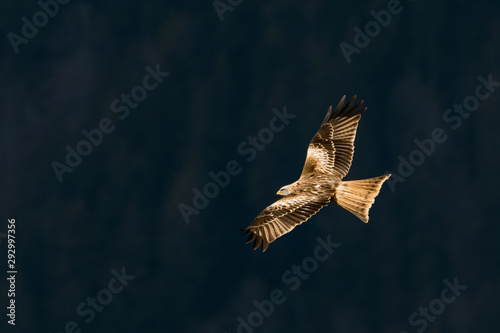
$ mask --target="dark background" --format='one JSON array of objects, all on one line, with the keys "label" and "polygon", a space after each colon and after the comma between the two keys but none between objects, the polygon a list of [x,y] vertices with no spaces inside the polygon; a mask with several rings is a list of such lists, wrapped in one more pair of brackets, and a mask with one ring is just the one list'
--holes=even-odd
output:
[{"label": "dark background", "polygon": [[[7,35],[10,31],[20,35],[24,16],[30,20],[41,7],[33,1],[5,1],[1,9],[0,100],[2,134],[1,167],[1,231],[5,235],[9,218],[16,219],[16,327],[9,326],[2,312],[2,332],[63,332],[68,321],[74,321],[83,332],[237,332],[237,317],[246,318],[255,308],[253,301],[266,300],[275,288],[283,291],[286,299],[254,332],[416,332],[423,325],[411,326],[408,317],[440,296],[446,279],[468,286],[466,290],[426,327],[426,332],[499,332],[500,289],[498,192],[500,96],[499,87],[455,130],[442,119],[445,111],[474,93],[480,76],[500,81],[500,7],[497,1],[402,1],[402,9],[348,64],[338,45],[342,42],[353,44],[356,26],[363,29],[373,18],[369,11],[387,9],[387,1],[340,2],[322,1],[243,1],[220,19],[211,1],[73,1],[59,7],[59,12],[15,53]],[[334,204],[271,245],[266,253],[254,252],[240,233],[260,211],[276,199],[276,190],[298,178],[309,142],[331,104],[336,105],[343,94],[363,98],[368,109],[360,121],[353,164],[347,179],[361,179],[398,171],[399,163],[417,148],[413,140],[429,138],[435,128],[443,128],[448,138],[404,181],[391,186],[386,182],[370,213],[368,225]],[[85,138],[81,131],[97,128],[102,118],[110,118],[116,128],[59,183],[51,164],[55,161],[65,164],[66,146],[74,147]],[[242,171],[187,224],[177,207],[182,203],[192,205],[194,187],[201,189],[231,160],[239,161]],[[236,150],[239,144],[269,125],[273,108],[284,109],[297,116],[250,163]],[[147,66],[156,67],[171,74],[122,120],[111,109],[112,101],[141,83]],[[318,235],[342,245],[292,292],[281,274],[314,254]],[[88,297],[95,297],[123,267],[135,278],[87,323],[75,310]],[[1,309],[7,307],[7,283],[1,278]],[[2,265],[2,277],[6,270],[6,239],[1,237]]]}]

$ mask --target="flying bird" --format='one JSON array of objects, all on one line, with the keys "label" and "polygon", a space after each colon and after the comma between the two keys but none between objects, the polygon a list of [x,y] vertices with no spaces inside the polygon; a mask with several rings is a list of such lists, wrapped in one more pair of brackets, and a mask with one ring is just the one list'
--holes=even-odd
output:
[{"label": "flying bird", "polygon": [[363,101],[357,103],[355,94],[344,107],[345,94],[334,111],[330,107],[322,124],[308,146],[307,155],[303,169],[299,179],[291,184],[282,187],[276,194],[283,197],[263,210],[247,228],[244,235],[249,235],[247,243],[254,241],[254,250],[262,246],[262,250],[266,251],[270,243],[287,233],[310,218],[326,205],[333,201],[353,214],[367,224],[369,217],[369,211],[384,181],[389,178],[390,174],[362,180],[343,181],[350,168],[354,151],[354,141],[358,124],[362,113],[368,108],[362,107]]}]

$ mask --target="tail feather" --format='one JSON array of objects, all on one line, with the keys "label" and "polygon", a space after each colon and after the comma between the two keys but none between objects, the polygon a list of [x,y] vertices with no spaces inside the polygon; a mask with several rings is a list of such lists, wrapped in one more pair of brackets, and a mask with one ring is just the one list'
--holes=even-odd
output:
[{"label": "tail feather", "polygon": [[377,196],[384,181],[392,175],[388,174],[383,176],[360,180],[350,181],[345,181],[341,182],[333,199],[336,203],[362,220],[363,222],[367,223],[369,218],[369,210],[373,204],[376,196]]}]

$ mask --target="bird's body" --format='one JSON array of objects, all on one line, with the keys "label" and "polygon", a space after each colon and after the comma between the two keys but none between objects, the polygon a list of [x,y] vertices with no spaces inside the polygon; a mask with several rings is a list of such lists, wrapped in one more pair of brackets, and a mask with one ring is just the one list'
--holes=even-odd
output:
[{"label": "bird's body", "polygon": [[368,222],[368,212],[383,183],[390,175],[355,181],[342,181],[349,170],[354,150],[353,144],[359,119],[366,108],[359,109],[363,102],[354,105],[356,95],[344,107],[345,95],[333,113],[331,106],[317,133],[310,142],[305,163],[300,178],[293,183],[282,187],[277,194],[283,197],[260,213],[248,228],[245,234],[249,235],[248,242],[255,241],[253,249],[257,249],[262,243],[263,252],[277,238],[289,232],[296,226],[306,221],[332,200],[355,215],[364,222]]},{"label": "bird's body", "polygon": [[[282,196],[297,194],[320,195],[328,195],[332,196],[335,192],[336,188],[340,185],[340,179],[337,175],[319,174],[315,174],[311,173],[306,175],[301,176],[297,181],[289,185],[289,192]],[[281,195],[279,192],[276,194]]]}]

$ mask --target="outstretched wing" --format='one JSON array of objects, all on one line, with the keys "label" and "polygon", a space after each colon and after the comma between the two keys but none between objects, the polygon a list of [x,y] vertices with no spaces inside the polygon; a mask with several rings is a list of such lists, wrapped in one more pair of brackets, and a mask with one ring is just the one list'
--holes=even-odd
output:
[{"label": "outstretched wing", "polygon": [[308,148],[307,155],[303,170],[301,176],[311,173],[319,173],[334,174],[340,177],[341,179],[345,177],[350,168],[354,151],[354,141],[359,120],[362,114],[367,108],[361,108],[363,100],[355,104],[356,98],[356,94],[344,107],[345,97],[344,95],[333,113],[331,106],[326,116],[318,131],[311,141]]},{"label": "outstretched wing", "polygon": [[254,241],[254,251],[262,244],[262,250],[266,251],[270,242],[289,232],[296,226],[306,221],[330,202],[330,196],[291,195],[288,195],[277,201],[261,212],[247,229],[244,235],[249,235],[247,243]]}]

